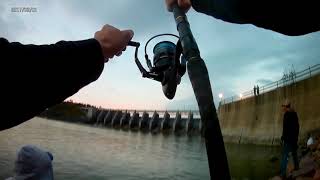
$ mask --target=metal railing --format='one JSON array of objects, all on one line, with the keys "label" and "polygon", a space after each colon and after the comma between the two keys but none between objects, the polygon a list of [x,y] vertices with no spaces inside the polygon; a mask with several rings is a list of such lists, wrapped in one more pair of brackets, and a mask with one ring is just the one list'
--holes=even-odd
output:
[{"label": "metal railing", "polygon": [[[280,87],[283,87],[297,82],[311,77],[320,73],[320,64],[315,64],[317,65],[311,66],[301,71],[297,72],[291,72],[287,74],[283,74],[285,75],[279,80],[265,85],[261,87],[259,87],[259,94],[255,96],[271,91]],[[254,90],[244,92],[240,94],[242,95],[240,98],[240,95],[236,95],[223,99],[220,101],[220,105],[226,104],[244,99],[251,97],[255,95]]]}]

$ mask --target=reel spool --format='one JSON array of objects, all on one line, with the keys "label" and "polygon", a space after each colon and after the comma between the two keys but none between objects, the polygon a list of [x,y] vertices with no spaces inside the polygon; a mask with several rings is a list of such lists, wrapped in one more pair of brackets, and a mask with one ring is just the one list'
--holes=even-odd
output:
[{"label": "reel spool", "polygon": [[135,54],[135,61],[143,77],[155,80],[161,82],[163,92],[165,96],[169,99],[173,99],[175,95],[178,84],[181,82],[181,77],[185,74],[186,70],[186,61],[182,54],[182,48],[181,44],[179,40],[176,44],[170,41],[162,41],[156,44],[153,49],[153,65],[152,65],[147,53],[147,47],[150,41],[157,37],[164,36],[173,36],[179,38],[179,37],[173,34],[162,34],[151,37],[147,42],[145,46],[145,57],[146,63],[149,69],[149,72],[143,67],[139,60],[138,55],[138,50],[140,43],[130,41],[128,45],[134,46],[136,47]]}]

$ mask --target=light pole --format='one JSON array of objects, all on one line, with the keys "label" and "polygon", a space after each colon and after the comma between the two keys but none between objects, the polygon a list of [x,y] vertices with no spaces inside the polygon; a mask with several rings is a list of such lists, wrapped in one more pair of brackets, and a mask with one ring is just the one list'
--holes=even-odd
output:
[{"label": "light pole", "polygon": [[221,93],[219,93],[218,96],[220,100],[220,103],[218,104],[222,104],[222,102],[223,94]]}]

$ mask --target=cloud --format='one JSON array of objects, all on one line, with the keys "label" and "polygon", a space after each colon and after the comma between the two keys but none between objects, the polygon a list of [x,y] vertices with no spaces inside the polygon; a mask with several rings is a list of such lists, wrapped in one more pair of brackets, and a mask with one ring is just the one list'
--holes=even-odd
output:
[{"label": "cloud", "polygon": [[[225,98],[252,89],[254,84],[275,81],[281,78],[285,69],[292,66],[299,71],[320,62],[319,32],[302,36],[292,37],[286,36],[250,25],[239,25],[224,22],[191,10],[188,15],[192,31],[200,49],[201,55],[207,66],[215,102],[219,101],[218,94],[223,93]],[[27,43],[44,44],[53,43],[59,40],[78,40],[92,38],[94,33],[107,23],[122,29],[132,28],[135,33],[134,40],[142,43],[139,53],[141,62],[145,65],[143,54],[143,47],[145,43],[151,36],[162,33],[172,33],[177,34],[172,14],[166,11],[163,0],[158,1],[142,0],[137,1],[127,0],[90,1],[80,0],[68,0],[46,1],[34,0],[30,1],[6,0],[0,2],[0,35],[11,40]],[[134,49],[128,47],[121,57],[117,58],[106,64],[104,71],[98,80],[80,91],[74,98],[81,101],[113,107],[123,106],[142,108],[167,109],[196,108],[197,104],[187,73],[178,87],[176,96],[172,101],[167,100],[163,94],[160,83],[142,77],[133,60]],[[21,4],[31,5],[38,7],[38,12],[33,14],[21,14],[11,13],[9,7]],[[159,38],[149,45],[149,55],[152,59],[151,49],[155,43],[165,39]]]},{"label": "cloud", "polygon": [[275,82],[269,79],[259,79],[255,82],[261,86],[262,85],[271,84],[269,83]]},{"label": "cloud", "polygon": [[25,24],[24,23],[15,13],[11,12],[11,11],[10,7],[5,4],[0,3],[0,37],[3,37],[10,40],[17,40],[17,37],[21,35],[24,31],[26,28]]},{"label": "cloud", "polygon": [[94,22],[98,24],[102,25],[106,23],[113,25],[120,28],[132,28],[136,32],[136,36],[149,36],[158,33],[163,33],[163,29],[168,29],[171,31],[175,31],[174,20],[172,14],[167,12],[164,5],[164,1],[146,1],[148,0],[140,1],[125,0],[117,1],[119,0],[97,1],[85,1],[72,0],[68,1],[59,1],[59,3],[63,4],[64,11],[68,13],[71,16],[84,18],[84,20]]}]

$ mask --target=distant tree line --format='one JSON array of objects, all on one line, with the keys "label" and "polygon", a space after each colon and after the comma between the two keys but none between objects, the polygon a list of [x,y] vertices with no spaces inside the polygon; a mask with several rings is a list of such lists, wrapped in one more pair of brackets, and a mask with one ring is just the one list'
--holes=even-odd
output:
[{"label": "distant tree line", "polygon": [[71,122],[87,122],[88,120],[86,112],[84,109],[90,107],[95,108],[97,107],[88,104],[76,103],[75,103],[71,101],[66,101],[61,103],[47,109],[39,115],[41,117],[50,119],[66,121]]}]

